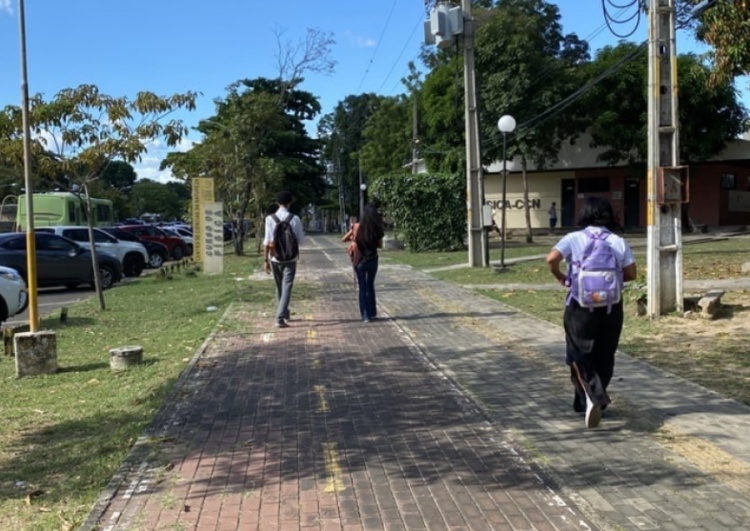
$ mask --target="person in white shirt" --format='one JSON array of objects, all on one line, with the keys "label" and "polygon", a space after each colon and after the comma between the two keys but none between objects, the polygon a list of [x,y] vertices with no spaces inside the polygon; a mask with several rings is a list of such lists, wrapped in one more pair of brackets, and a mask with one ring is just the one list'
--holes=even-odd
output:
[{"label": "person in white shirt", "polygon": [[276,289],[277,308],[276,315],[276,326],[280,328],[288,327],[288,321],[291,315],[289,307],[294,280],[296,273],[297,257],[288,261],[279,261],[274,254],[274,233],[277,223],[274,216],[280,221],[288,221],[299,245],[305,237],[300,218],[288,211],[294,199],[290,191],[282,191],[277,196],[278,210],[265,218],[264,250],[265,262],[265,272],[269,274],[273,273]]},{"label": "person in white shirt", "polygon": [[[587,427],[595,427],[599,423],[602,411],[610,401],[606,390],[613,376],[615,356],[623,324],[623,299],[609,306],[590,308],[580,302],[572,288],[567,298],[564,316],[564,324],[566,340],[566,362],[571,368],[571,379],[575,387],[574,411],[586,413],[585,418]],[[596,235],[611,247],[617,266],[617,278],[621,289],[624,282],[635,280],[637,274],[635,261],[632,251],[626,241],[614,233],[615,216],[611,204],[605,198],[589,197],[585,201],[578,225],[583,229],[567,234],[552,248],[546,259],[550,271],[559,282],[567,287],[581,262],[592,233]],[[560,271],[560,264],[564,258],[569,267],[568,276]]]}]

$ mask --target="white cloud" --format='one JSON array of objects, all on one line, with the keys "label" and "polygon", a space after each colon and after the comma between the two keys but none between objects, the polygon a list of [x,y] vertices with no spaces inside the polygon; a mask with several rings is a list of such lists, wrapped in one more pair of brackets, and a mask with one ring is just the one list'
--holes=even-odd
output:
[{"label": "white cloud", "polygon": [[11,4],[11,0],[0,0],[0,12],[5,12],[8,14],[13,14],[13,9]]},{"label": "white cloud", "polygon": [[356,42],[359,47],[371,48],[376,46],[376,42],[374,39],[370,38],[361,37],[357,37]]},{"label": "white cloud", "polygon": [[183,152],[190,150],[195,142],[189,139],[184,139],[175,146],[171,147],[167,146],[162,140],[157,139],[148,143],[146,152],[140,162],[134,163],[133,166],[139,179],[150,179],[157,182],[164,183],[176,180],[169,169],[165,170],[159,170],[160,163],[166,156],[168,152],[174,151]]},{"label": "white cloud", "polygon": [[353,41],[358,47],[371,48],[375,47],[377,43],[374,39],[357,35],[350,31],[348,29],[345,33],[346,36]]}]

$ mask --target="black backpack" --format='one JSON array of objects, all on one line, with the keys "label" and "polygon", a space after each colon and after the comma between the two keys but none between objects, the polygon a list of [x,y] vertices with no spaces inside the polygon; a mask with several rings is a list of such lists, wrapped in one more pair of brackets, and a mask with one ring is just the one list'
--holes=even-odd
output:
[{"label": "black backpack", "polygon": [[290,212],[286,219],[281,220],[273,213],[272,217],[276,223],[273,234],[274,246],[274,256],[278,262],[288,262],[297,259],[299,254],[299,250],[297,238],[291,226],[290,222],[293,216]]}]

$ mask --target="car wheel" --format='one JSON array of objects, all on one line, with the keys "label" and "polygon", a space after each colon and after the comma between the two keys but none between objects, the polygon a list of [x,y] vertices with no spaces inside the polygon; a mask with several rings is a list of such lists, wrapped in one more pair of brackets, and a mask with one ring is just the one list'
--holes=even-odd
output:
[{"label": "car wheel", "polygon": [[180,260],[183,258],[184,254],[182,247],[178,246],[177,246],[173,249],[172,254],[172,256],[174,260]]},{"label": "car wheel", "polygon": [[8,308],[6,302],[3,297],[0,296],[0,323],[4,322],[8,319],[9,315],[8,316],[9,313]]},{"label": "car wheel", "polygon": [[110,266],[104,265],[100,265],[99,270],[101,287],[103,291],[110,288],[114,285],[115,272]]},{"label": "car wheel", "polygon": [[140,276],[143,270],[144,266],[143,259],[141,255],[132,253],[125,256],[123,263],[123,272],[125,276],[130,277],[136,277]]},{"label": "car wheel", "polygon": [[152,268],[160,268],[163,264],[165,259],[160,252],[154,252],[149,255],[149,266]]},{"label": "car wheel", "polygon": [[193,246],[190,244],[188,244],[187,247],[187,255],[189,256],[193,255]]}]

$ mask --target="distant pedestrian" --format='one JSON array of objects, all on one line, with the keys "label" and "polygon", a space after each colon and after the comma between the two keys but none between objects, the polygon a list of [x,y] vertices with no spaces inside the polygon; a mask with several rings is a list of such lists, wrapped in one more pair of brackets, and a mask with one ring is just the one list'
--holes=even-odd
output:
[{"label": "distant pedestrian", "polygon": [[[602,411],[610,401],[607,389],[613,375],[615,355],[623,325],[623,313],[622,290],[624,282],[635,280],[637,274],[634,256],[626,241],[614,233],[614,214],[611,204],[604,198],[592,197],[586,199],[578,224],[582,229],[565,235],[549,252],[546,261],[553,276],[562,284],[570,288],[564,313],[564,324],[566,340],[566,363],[571,367],[571,379],[575,388],[574,411],[585,412],[586,427],[592,428],[598,426]],[[567,262],[567,275],[561,272],[560,264],[563,259]]]},{"label": "distant pedestrian", "polygon": [[555,202],[552,202],[550,207],[548,211],[550,234],[554,234],[558,219],[557,215],[556,204]]},{"label": "distant pedestrian", "polygon": [[273,275],[276,286],[276,299],[278,303],[276,313],[276,326],[280,328],[286,327],[291,314],[289,307],[298,258],[298,245],[304,240],[304,233],[300,219],[289,211],[294,198],[289,191],[282,191],[277,196],[278,210],[265,218],[264,250],[265,262],[265,272]]},{"label": "distant pedestrian", "polygon": [[342,241],[350,242],[352,264],[357,277],[359,294],[359,307],[362,320],[367,323],[377,316],[377,309],[374,283],[378,268],[378,251],[383,245],[384,231],[383,222],[380,214],[373,206],[368,204],[364,208],[361,220],[357,223],[343,236]]}]

